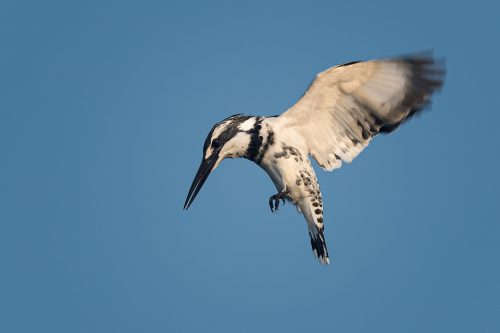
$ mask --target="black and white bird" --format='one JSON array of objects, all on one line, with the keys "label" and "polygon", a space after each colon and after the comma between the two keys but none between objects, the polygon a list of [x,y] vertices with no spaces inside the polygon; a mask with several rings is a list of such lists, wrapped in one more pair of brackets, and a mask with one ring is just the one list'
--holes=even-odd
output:
[{"label": "black and white bird", "polygon": [[351,162],[370,142],[378,133],[389,133],[429,104],[431,95],[441,87],[445,73],[443,62],[437,60],[430,54],[416,54],[407,56],[359,62],[352,62],[333,67],[317,75],[305,93],[296,104],[279,116],[252,116],[240,114],[231,116],[217,123],[208,134],[203,147],[203,158],[185,201],[184,209],[188,209],[212,171],[226,158],[246,158],[256,163],[268,173],[279,192],[268,199],[271,211],[277,210],[281,200],[290,200],[304,216],[307,223],[312,249],[322,264],[329,264],[329,257],[324,235],[323,203],[319,185],[309,158],[311,155],[324,170],[331,171],[341,166],[342,162]]}]

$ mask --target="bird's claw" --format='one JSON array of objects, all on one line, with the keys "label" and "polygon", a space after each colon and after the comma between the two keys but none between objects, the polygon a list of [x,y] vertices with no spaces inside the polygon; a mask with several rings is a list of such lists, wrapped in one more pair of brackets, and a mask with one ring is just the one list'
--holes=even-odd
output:
[{"label": "bird's claw", "polygon": [[289,192],[285,191],[283,191],[279,193],[271,196],[269,199],[269,206],[271,210],[273,213],[277,212],[279,207],[279,202],[281,198],[283,205],[285,204],[285,195]]}]

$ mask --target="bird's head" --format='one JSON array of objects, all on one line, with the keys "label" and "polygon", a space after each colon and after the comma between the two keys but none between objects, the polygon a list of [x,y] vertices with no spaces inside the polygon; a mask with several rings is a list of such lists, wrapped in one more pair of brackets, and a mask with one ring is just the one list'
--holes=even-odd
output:
[{"label": "bird's head", "polygon": [[209,133],[205,141],[203,149],[203,158],[190,189],[185,202],[184,209],[188,209],[211,172],[216,168],[223,159],[228,158],[244,157],[250,143],[251,135],[249,132],[255,122],[253,117],[238,114],[227,118],[215,125]]}]

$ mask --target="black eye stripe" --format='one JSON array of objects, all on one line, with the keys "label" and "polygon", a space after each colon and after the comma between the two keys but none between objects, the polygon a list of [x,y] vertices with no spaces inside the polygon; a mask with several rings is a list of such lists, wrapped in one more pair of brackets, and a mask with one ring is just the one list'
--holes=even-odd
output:
[{"label": "black eye stripe", "polygon": [[[239,114],[227,118],[224,120],[218,123],[212,128],[207,137],[203,148],[204,154],[210,146],[215,150],[221,147],[224,142],[226,142],[239,132],[238,126],[245,121],[251,117]],[[211,141],[211,138],[214,132],[221,124],[225,124],[225,123],[229,122],[224,130],[218,136],[218,137]],[[218,143],[218,147],[214,147],[215,140],[219,141],[215,143],[216,146]]]},{"label": "black eye stripe", "polygon": [[220,147],[221,145],[221,140],[220,142],[219,138],[217,138],[213,140],[211,146],[212,144],[212,147],[216,149]]}]

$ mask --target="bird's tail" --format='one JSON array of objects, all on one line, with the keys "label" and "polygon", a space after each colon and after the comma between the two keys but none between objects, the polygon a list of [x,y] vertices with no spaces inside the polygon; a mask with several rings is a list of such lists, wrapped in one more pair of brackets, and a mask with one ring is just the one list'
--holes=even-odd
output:
[{"label": "bird's tail", "polygon": [[320,196],[314,198],[308,197],[303,198],[298,204],[298,207],[306,219],[309,233],[312,250],[321,263],[325,265],[329,264],[329,257],[326,242],[324,236],[324,232],[322,202]]},{"label": "bird's tail", "polygon": [[309,232],[311,244],[312,249],[315,255],[320,261],[324,265],[329,264],[329,258],[327,246],[324,237],[323,230],[318,228],[315,225],[314,228],[317,230],[310,230],[313,228],[309,227]]}]

